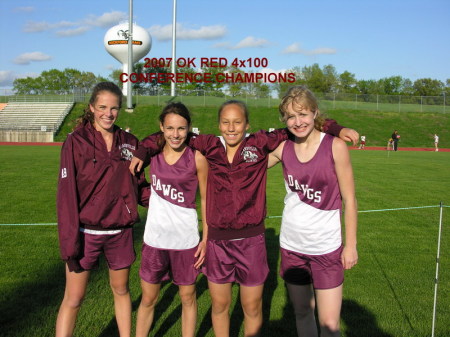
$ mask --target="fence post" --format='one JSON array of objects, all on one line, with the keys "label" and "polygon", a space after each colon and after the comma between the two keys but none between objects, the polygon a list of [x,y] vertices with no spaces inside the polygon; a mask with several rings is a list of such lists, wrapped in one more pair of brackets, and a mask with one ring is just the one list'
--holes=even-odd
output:
[{"label": "fence post", "polygon": [[443,96],[444,96],[443,105],[443,111],[445,114],[446,110],[446,96],[444,91]]},{"label": "fence post", "polygon": [[439,222],[438,241],[437,251],[436,266],[435,286],[434,293],[433,315],[432,328],[432,337],[436,336],[435,335],[435,328],[436,312],[437,300],[438,278],[439,269],[440,249],[442,227],[443,205],[442,200],[440,203],[440,218]]}]

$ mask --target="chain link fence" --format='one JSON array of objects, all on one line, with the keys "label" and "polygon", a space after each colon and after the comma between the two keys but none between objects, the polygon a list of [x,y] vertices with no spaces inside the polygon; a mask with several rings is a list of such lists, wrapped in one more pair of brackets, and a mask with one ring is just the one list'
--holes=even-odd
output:
[{"label": "chain link fence", "polygon": [[[359,110],[372,111],[442,113],[450,112],[448,105],[448,100],[444,94],[441,96],[417,96],[395,95],[354,94],[344,93],[315,93],[319,100],[322,110],[333,109]],[[250,107],[277,107],[281,99],[269,96],[261,97],[246,94],[237,96],[231,96],[221,92],[200,90],[178,90],[175,97],[171,97],[170,90],[160,89],[151,89],[153,90],[137,91],[133,91],[133,104],[151,104],[161,106],[165,105],[168,101],[180,101],[188,105],[203,106],[216,106],[230,99],[237,99],[243,101]],[[75,90],[71,93],[61,94],[53,93],[30,95],[15,95],[13,91],[9,89],[0,89],[0,103],[17,102],[87,102],[91,94]]]}]

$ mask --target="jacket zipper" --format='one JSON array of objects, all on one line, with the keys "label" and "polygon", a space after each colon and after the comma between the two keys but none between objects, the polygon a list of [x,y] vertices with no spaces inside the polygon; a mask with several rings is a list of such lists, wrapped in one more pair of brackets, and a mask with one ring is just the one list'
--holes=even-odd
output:
[{"label": "jacket zipper", "polygon": [[124,202],[124,203],[129,214],[131,214],[131,212],[127,205],[125,201]]}]

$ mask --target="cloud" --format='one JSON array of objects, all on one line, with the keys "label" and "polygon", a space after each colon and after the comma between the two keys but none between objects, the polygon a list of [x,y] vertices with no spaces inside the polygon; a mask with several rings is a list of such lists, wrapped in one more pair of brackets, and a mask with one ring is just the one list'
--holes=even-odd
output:
[{"label": "cloud", "polygon": [[15,79],[22,78],[31,77],[35,77],[39,76],[39,75],[35,73],[17,74],[15,72],[11,71],[0,70],[0,87],[12,87]]},{"label": "cloud", "polygon": [[89,14],[87,18],[83,20],[83,23],[87,25],[88,26],[94,26],[99,27],[108,28],[115,25],[124,20],[127,20],[128,16],[126,13],[118,11],[113,11],[111,12],[102,14],[101,16],[90,15]]},{"label": "cloud", "polygon": [[[127,13],[116,11],[111,11],[98,16],[91,14],[80,20],[75,22],[66,21],[62,21],[54,23],[50,23],[45,21],[40,22],[32,21],[28,21],[22,30],[27,33],[32,33],[50,31],[56,30],[55,35],[59,37],[65,37],[81,35],[94,28],[98,27],[105,28],[110,27],[119,23],[127,18]],[[65,29],[61,30],[61,28],[71,28],[69,29]]]},{"label": "cloud", "polygon": [[0,86],[8,86],[12,85],[15,78],[16,78],[13,72],[12,71],[8,71],[0,70]]},{"label": "cloud", "polygon": [[13,61],[15,64],[26,65],[30,64],[32,62],[39,62],[51,60],[53,58],[49,55],[45,54],[41,52],[32,52],[28,53],[24,53],[16,57]]},{"label": "cloud", "polygon": [[91,30],[91,27],[86,26],[82,26],[74,29],[70,29],[58,31],[56,32],[56,36],[61,37],[67,37],[81,35],[90,30]]},{"label": "cloud", "polygon": [[25,7],[18,7],[13,10],[15,12],[20,12],[29,13],[35,11],[35,7],[29,6]]},{"label": "cloud", "polygon": [[338,50],[331,48],[318,48],[311,50],[302,49],[299,43],[293,43],[287,47],[281,52],[284,54],[300,54],[309,56],[314,55],[327,55],[336,54]]},{"label": "cloud", "polygon": [[[217,39],[223,37],[227,32],[226,27],[222,25],[204,26],[197,28],[190,28],[180,23],[177,23],[176,30],[176,36],[177,40],[208,40]],[[148,30],[151,35],[160,41],[167,41],[172,39],[172,24],[163,26],[157,25],[151,26]]]},{"label": "cloud", "polygon": [[250,48],[258,48],[265,47],[269,45],[268,41],[264,39],[255,38],[251,36],[249,36],[240,41],[233,49]]},{"label": "cloud", "polygon": [[271,73],[282,74],[286,73],[287,69],[276,70],[269,68],[264,68],[260,70],[259,73]]},{"label": "cloud", "polygon": [[239,42],[235,45],[234,46],[227,42],[215,44],[214,47],[217,48],[234,50],[238,49],[249,48],[262,48],[267,47],[271,44],[268,40],[259,38],[256,38],[252,36],[250,36],[245,38]]},{"label": "cloud", "polygon": [[24,32],[29,33],[39,32],[46,31],[50,29],[51,29],[51,25],[49,23],[45,22],[34,22],[30,21],[26,23],[23,29]]}]

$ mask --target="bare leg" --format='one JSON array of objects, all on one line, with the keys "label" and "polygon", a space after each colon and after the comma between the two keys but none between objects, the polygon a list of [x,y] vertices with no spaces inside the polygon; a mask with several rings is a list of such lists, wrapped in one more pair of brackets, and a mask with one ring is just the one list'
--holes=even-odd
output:
[{"label": "bare leg", "polygon": [[113,293],[114,299],[114,303],[116,319],[120,337],[127,337],[131,336],[131,300],[128,283],[129,277],[129,268],[124,269],[116,270],[109,270],[110,281],[110,285]]},{"label": "bare leg", "polygon": [[229,337],[230,320],[229,313],[232,298],[231,283],[219,284],[208,281],[208,285],[211,297],[212,305],[212,314],[211,314],[214,333],[216,337]]},{"label": "bare leg", "polygon": [[296,285],[285,282],[288,290],[289,296],[293,306],[296,320],[296,325],[297,333],[298,337],[317,337],[318,335],[314,312],[315,306],[315,301],[313,289],[311,284],[307,285]]},{"label": "bare leg", "polygon": [[264,285],[262,285],[251,287],[240,285],[240,297],[243,310],[244,314],[244,335],[249,337],[251,336],[253,337],[260,336],[263,321],[262,308],[262,297]]},{"label": "bare leg", "polygon": [[56,325],[56,337],[65,337],[72,336],[75,326],[76,318],[84,298],[90,273],[89,271],[84,271],[79,273],[69,272],[67,265],[66,266],[66,283],[64,297],[59,310]]},{"label": "bare leg", "polygon": [[141,279],[142,296],[139,308],[138,308],[136,328],[136,337],[147,337],[151,327],[153,321],[155,308],[158,298],[160,290],[161,284],[150,284]]},{"label": "bare leg", "polygon": [[340,314],[342,302],[342,292],[343,286],[341,285],[337,287],[332,289],[319,289],[315,292],[317,303],[319,322],[321,329],[321,337],[336,337],[340,336]]},{"label": "bare leg", "polygon": [[195,333],[196,324],[197,318],[197,308],[196,293],[195,284],[193,285],[189,285],[179,286],[179,292],[182,305],[182,337],[194,337]]}]

